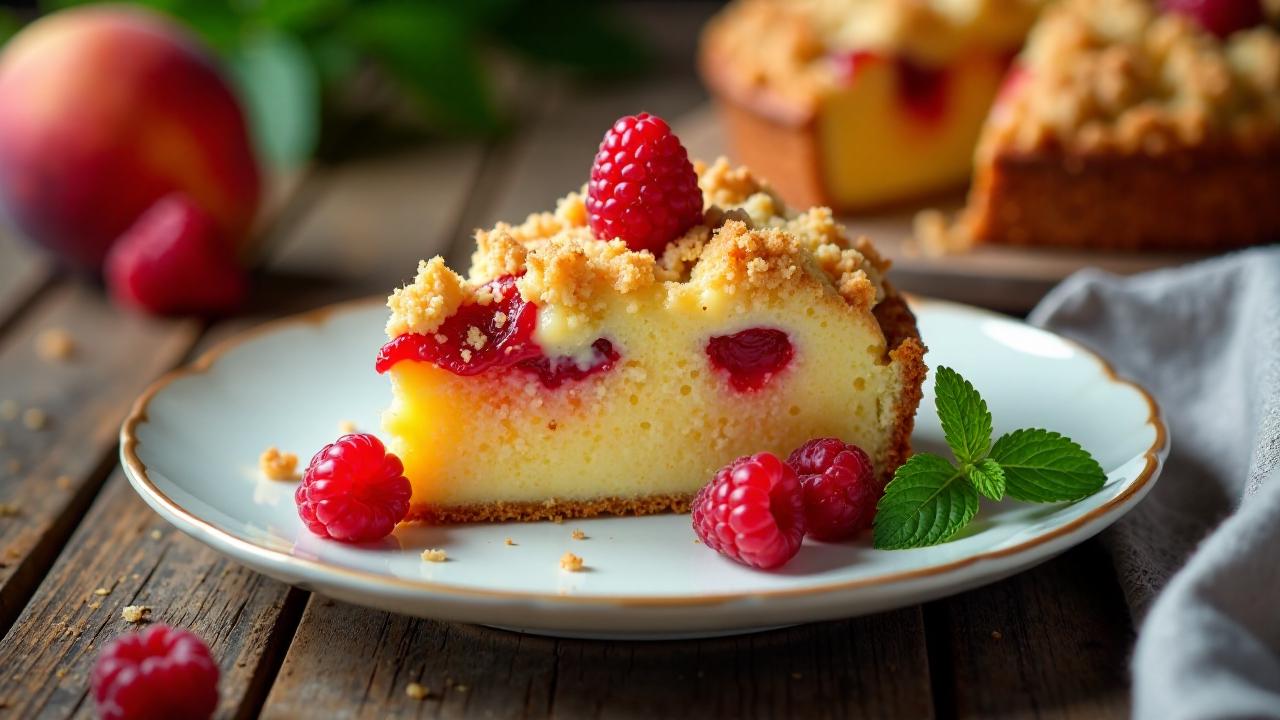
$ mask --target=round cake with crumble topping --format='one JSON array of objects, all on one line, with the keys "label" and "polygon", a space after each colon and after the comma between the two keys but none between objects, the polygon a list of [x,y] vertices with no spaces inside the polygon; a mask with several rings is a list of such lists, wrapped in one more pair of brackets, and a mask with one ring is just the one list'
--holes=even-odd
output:
[{"label": "round cake with crumble topping", "polygon": [[554,210],[477,233],[472,265],[464,277],[437,258],[420,263],[415,281],[389,296],[388,342],[378,356],[378,370],[390,376],[394,397],[383,425],[413,487],[409,518],[442,522],[525,520],[685,511],[695,493],[729,460],[765,449],[784,454],[812,437],[840,437],[865,449],[885,482],[905,459],[926,369],[915,320],[903,299],[884,278],[888,265],[867,239],[850,237],[824,207],[794,213],[753,173],[723,161],[693,167],[703,211],[659,252],[634,249],[622,238],[602,239],[592,230],[588,197],[598,184],[564,197]]}]

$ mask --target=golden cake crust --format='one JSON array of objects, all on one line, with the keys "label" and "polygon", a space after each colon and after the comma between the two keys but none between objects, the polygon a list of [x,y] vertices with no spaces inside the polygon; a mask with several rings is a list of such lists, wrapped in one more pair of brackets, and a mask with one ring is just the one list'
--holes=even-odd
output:
[{"label": "golden cake crust", "polygon": [[503,502],[480,504],[443,506],[427,504],[411,505],[406,521],[426,521],[435,524],[483,522],[542,521],[593,517],[601,515],[645,515],[671,512],[678,513],[688,512],[693,499],[693,494],[674,494],[627,498],[603,498],[579,501],[558,500],[539,502]]}]

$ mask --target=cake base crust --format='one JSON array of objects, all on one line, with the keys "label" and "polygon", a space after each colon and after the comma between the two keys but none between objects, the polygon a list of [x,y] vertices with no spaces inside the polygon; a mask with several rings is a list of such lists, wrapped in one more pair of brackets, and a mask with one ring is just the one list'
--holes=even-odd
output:
[{"label": "cake base crust", "polygon": [[423,521],[436,524],[483,522],[539,521],[594,517],[601,515],[645,515],[671,512],[676,513],[688,512],[693,499],[693,494],[671,494],[628,498],[603,498],[588,500],[550,500],[539,502],[504,502],[448,506],[417,504],[411,506],[405,521]]},{"label": "cake base crust", "polygon": [[1280,152],[1251,155],[1223,153],[1201,154],[1186,152],[1161,156],[1103,156],[1040,154],[1000,154],[979,170],[962,224],[973,242],[1118,251],[1158,250],[1179,251],[1218,251],[1278,241],[1280,233]]}]

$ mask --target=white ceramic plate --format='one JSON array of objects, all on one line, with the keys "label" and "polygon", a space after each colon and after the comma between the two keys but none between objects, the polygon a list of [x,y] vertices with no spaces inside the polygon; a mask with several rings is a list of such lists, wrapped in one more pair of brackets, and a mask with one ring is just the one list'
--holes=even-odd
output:
[{"label": "white ceramic plate", "polygon": [[[376,303],[348,304],[271,324],[225,344],[189,367],[161,379],[140,398],[122,429],[122,459],[131,484],[152,508],[182,531],[256,570],[298,586],[351,602],[413,615],[495,625],[551,635],[626,638],[666,638],[722,634],[868,613],[912,604],[992,582],[1045,560],[1099,532],[1133,507],[1152,487],[1168,449],[1158,407],[1143,389],[1118,379],[1098,357],[1074,343],[1001,316],[950,303],[913,299],[931,365],[952,365],[980,389],[993,411],[997,434],[1017,427],[1042,426],[1068,434],[1094,454],[1109,474],[1102,491],[1080,502],[1045,506],[985,503],[977,521],[957,540],[928,549],[876,552],[867,539],[839,544],[810,543],[780,572],[760,572],[737,565],[695,543],[688,515],[612,518],[565,522],[446,526],[405,525],[379,545],[355,547],[315,538],[299,524],[292,497],[295,484],[260,479],[256,457],[269,444],[298,453],[303,459],[337,436],[340,421],[352,420],[362,429],[377,429],[379,412],[389,401],[389,383],[371,367],[382,338],[385,309]],[[916,450],[944,450],[929,381],[913,439]],[[568,550],[586,559],[586,572],[560,571],[557,560]],[[448,550],[447,563],[423,562],[420,552],[436,546]],[[587,540],[571,540],[572,529],[584,530]]]}]

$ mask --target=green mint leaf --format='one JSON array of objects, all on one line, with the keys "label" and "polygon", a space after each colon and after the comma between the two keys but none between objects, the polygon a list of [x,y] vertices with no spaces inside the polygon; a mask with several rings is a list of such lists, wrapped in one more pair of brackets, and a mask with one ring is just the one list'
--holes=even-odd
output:
[{"label": "green mint leaf", "polygon": [[962,472],[942,457],[927,453],[914,455],[898,469],[878,504],[874,524],[874,547],[881,549],[902,549],[934,545],[949,539],[970,522],[978,510],[979,498],[973,486],[963,478]]},{"label": "green mint leaf", "polygon": [[935,403],[946,441],[961,464],[974,464],[984,457],[991,445],[992,417],[985,402],[975,388],[955,371],[947,367],[938,367],[935,376]]},{"label": "green mint leaf", "polygon": [[1005,494],[1006,486],[1005,475],[1001,466],[992,459],[988,458],[975,464],[965,466],[965,475],[979,493],[992,500],[1001,500]]},{"label": "green mint leaf", "polygon": [[1009,433],[998,439],[992,448],[989,457],[1000,464],[1004,473],[1007,494],[1017,499],[1032,502],[1054,502],[1078,500],[1099,490],[1105,482],[1106,475],[1099,463],[1077,443],[1055,432],[1042,429],[1024,429]]}]

